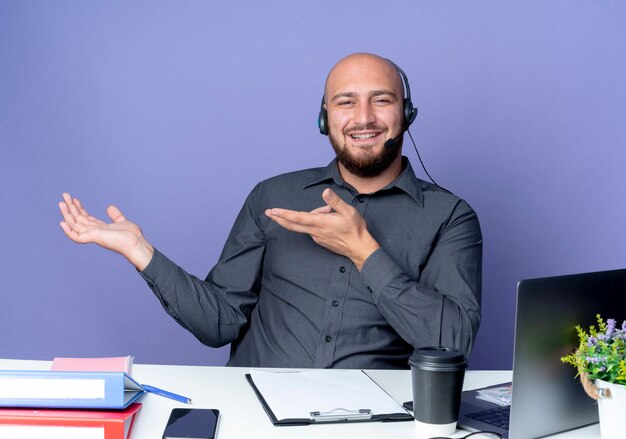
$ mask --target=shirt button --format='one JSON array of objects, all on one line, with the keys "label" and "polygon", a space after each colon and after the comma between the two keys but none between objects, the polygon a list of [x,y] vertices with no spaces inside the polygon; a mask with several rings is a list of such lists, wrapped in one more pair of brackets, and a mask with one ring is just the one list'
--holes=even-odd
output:
[{"label": "shirt button", "polygon": [[339,306],[339,302],[337,300],[333,300],[332,303],[331,303],[333,307],[335,307]]},{"label": "shirt button", "polygon": [[148,282],[149,289],[150,287],[151,289],[154,288],[154,284],[152,282]]},{"label": "shirt button", "polygon": [[358,197],[358,201],[359,203],[363,203],[364,201],[364,197]]},{"label": "shirt button", "polygon": [[326,336],[325,339],[326,342],[330,342],[332,341],[332,337],[330,336]]},{"label": "shirt button", "polygon": [[343,266],[341,266],[339,270],[341,273],[345,273],[346,272],[346,268]]}]

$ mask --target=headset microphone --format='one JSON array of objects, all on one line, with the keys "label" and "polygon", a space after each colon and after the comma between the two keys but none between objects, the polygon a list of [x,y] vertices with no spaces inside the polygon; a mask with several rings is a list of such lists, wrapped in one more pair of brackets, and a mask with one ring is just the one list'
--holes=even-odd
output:
[{"label": "headset microphone", "polygon": [[401,134],[396,137],[388,139],[384,144],[385,149],[392,149],[396,146],[399,139],[403,136],[403,131]]}]

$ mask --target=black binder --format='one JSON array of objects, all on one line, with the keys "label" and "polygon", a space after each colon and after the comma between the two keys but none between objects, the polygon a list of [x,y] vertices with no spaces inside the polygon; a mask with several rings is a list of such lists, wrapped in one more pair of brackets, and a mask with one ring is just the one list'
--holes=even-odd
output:
[{"label": "black binder", "polygon": [[[313,407],[302,411],[303,416],[278,418],[275,412],[255,381],[252,374],[246,374],[246,379],[250,384],[261,404],[274,426],[290,426],[326,423],[371,422],[377,421],[388,422],[413,420],[413,416],[394,400],[363,371],[359,370],[342,371],[334,370],[319,370],[318,371],[284,372],[251,371],[253,373],[277,374],[276,378],[286,377],[293,378],[302,378],[304,384],[310,374],[316,374],[317,378],[321,377],[330,380],[337,380],[337,378],[354,378],[361,380],[361,384],[367,386],[370,398],[383,399],[386,408],[393,408],[383,412],[367,407],[369,401],[365,401],[358,407],[336,407],[320,410]],[[295,395],[301,389],[290,387]],[[356,374],[361,374],[367,379],[363,379]],[[342,377],[340,372],[346,372]],[[261,378],[257,374],[257,379]],[[342,405],[339,401],[337,405]]]}]

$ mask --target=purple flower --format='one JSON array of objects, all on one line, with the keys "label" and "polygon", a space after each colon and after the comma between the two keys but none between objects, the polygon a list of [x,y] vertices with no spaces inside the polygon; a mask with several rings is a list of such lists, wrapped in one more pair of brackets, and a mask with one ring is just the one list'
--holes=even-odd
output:
[{"label": "purple flower", "polygon": [[607,319],[607,328],[606,333],[607,339],[611,337],[613,334],[615,330],[616,323],[615,319]]},{"label": "purple flower", "polygon": [[592,347],[597,345],[597,340],[594,336],[590,336],[587,341],[587,345],[588,347]]}]

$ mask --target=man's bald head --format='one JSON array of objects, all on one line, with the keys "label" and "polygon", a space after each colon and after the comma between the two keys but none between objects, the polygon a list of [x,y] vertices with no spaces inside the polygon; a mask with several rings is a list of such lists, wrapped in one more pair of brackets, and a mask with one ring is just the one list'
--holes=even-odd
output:
[{"label": "man's bald head", "polygon": [[329,87],[331,92],[339,85],[356,79],[365,77],[365,75],[382,75],[393,80],[395,92],[401,97],[405,95],[401,76],[396,66],[387,59],[377,55],[369,53],[354,53],[343,58],[334,65],[327,76],[325,84],[325,100],[332,99],[329,95]]},{"label": "man's bald head", "polygon": [[[375,177],[386,171],[393,163],[395,169],[399,169],[402,141],[401,134],[406,129],[404,117],[404,90],[402,78],[397,67],[387,59],[368,53],[357,53],[345,57],[333,66],[326,79],[324,102],[324,108],[320,114],[320,129],[323,134],[328,134],[331,143],[337,155],[341,170],[362,178]],[[393,147],[385,147],[385,142],[394,138]]]}]

